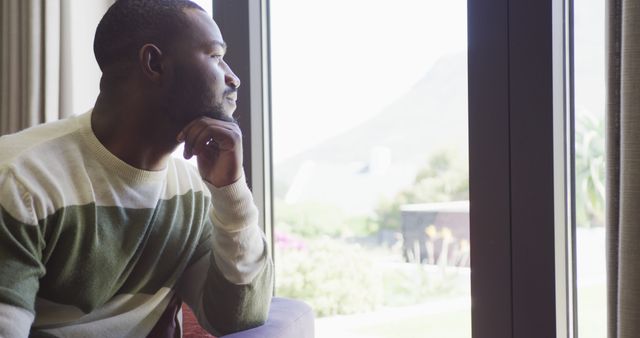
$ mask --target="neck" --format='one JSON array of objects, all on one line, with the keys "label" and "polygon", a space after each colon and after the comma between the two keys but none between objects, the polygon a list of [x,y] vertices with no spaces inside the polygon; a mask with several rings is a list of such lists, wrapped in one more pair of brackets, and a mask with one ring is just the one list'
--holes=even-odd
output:
[{"label": "neck", "polygon": [[165,118],[157,116],[159,112],[129,99],[132,95],[111,95],[100,93],[92,113],[91,124],[93,131],[98,139],[112,154],[133,167],[144,170],[155,171],[164,169],[171,154],[178,144],[173,134],[177,135],[178,131],[173,131],[169,124],[165,122]]}]

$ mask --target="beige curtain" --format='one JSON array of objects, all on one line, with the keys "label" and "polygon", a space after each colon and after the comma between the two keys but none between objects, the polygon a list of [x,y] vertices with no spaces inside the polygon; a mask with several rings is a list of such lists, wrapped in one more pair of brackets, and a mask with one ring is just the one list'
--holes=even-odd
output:
[{"label": "beige curtain", "polygon": [[64,76],[69,73],[68,55],[70,51],[68,44],[69,39],[63,38],[69,35],[68,21],[69,2],[65,0],[0,0],[0,25],[1,29],[0,52],[0,135],[13,132],[39,123],[51,121],[65,116],[65,112],[70,112],[71,92],[68,88],[69,82]]},{"label": "beige curtain", "polygon": [[640,338],[640,2],[636,0],[607,0],[607,167],[607,231],[608,285],[608,338]]}]

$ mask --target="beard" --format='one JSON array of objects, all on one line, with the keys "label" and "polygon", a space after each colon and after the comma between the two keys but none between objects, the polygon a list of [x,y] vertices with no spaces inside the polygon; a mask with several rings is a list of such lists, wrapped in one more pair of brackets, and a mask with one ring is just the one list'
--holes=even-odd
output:
[{"label": "beard", "polygon": [[202,117],[207,117],[223,121],[237,123],[237,120],[232,116],[226,114],[221,111],[223,111],[222,107],[219,107],[219,106],[212,109],[208,110],[205,111],[200,114],[198,114]]},{"label": "beard", "polygon": [[[212,97],[206,97],[204,101],[206,102],[210,102],[211,104],[208,108],[202,109],[200,114],[197,114],[201,117],[208,117],[224,121],[229,122],[237,123],[237,121],[233,116],[233,112],[229,113],[230,114],[225,113],[225,109],[222,103],[216,104],[214,103],[215,99],[211,96]],[[228,96],[236,91],[236,89],[227,88],[224,92],[222,98],[228,97]],[[224,102],[224,98],[220,101]]]},{"label": "beard", "polygon": [[[207,117],[228,122],[238,123],[232,114],[225,113],[224,100],[217,100],[212,89],[205,85],[189,84],[176,82],[170,91],[171,94],[167,97],[168,119],[182,128],[197,118]],[[225,98],[236,89],[227,89],[221,97]],[[194,97],[193,93],[203,93]]]}]

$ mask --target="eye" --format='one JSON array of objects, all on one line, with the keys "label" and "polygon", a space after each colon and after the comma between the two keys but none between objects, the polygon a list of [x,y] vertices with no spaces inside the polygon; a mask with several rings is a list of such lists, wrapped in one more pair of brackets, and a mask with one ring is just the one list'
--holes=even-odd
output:
[{"label": "eye", "polygon": [[211,57],[212,58],[219,62],[220,61],[223,59],[223,55],[217,54],[212,54]]}]

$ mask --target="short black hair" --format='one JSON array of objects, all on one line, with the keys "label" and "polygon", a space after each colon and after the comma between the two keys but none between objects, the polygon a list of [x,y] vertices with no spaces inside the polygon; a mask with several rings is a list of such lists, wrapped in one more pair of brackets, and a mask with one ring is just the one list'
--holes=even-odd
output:
[{"label": "short black hair", "polygon": [[183,9],[196,9],[204,11],[199,5],[188,0],[117,0],[106,12],[97,27],[93,47],[96,60],[102,72],[112,64],[128,59],[134,60],[140,47],[147,43],[161,44],[171,38],[181,26],[185,24],[186,20]]}]

